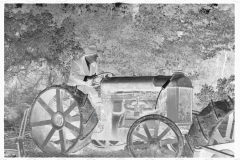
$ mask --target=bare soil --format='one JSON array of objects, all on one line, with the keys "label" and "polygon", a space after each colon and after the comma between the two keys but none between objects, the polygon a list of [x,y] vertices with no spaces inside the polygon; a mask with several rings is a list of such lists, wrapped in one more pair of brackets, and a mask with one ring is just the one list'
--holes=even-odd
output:
[{"label": "bare soil", "polygon": [[[73,154],[68,155],[58,154],[53,154],[43,153],[35,144],[31,136],[30,132],[26,132],[25,134],[24,143],[24,149],[27,157],[102,157],[117,158],[126,157],[124,158],[130,157],[127,151],[126,150],[114,151],[108,152],[96,150],[94,150],[88,147],[86,147],[80,151]],[[4,136],[4,149],[13,149],[17,150],[17,146],[15,142],[16,139],[18,135],[19,134],[15,131],[11,130],[9,131],[5,131]]]},{"label": "bare soil", "polygon": [[[131,157],[125,148],[125,150],[113,151],[109,152],[93,149],[88,146],[87,146],[81,150],[75,153],[66,155],[67,154],[61,154],[57,153],[55,154],[43,153],[35,144],[31,136],[29,127],[27,127],[25,132],[24,143],[24,149],[27,157],[84,157],[97,157],[116,158],[131,158]],[[4,149],[13,149],[17,150],[16,139],[17,138],[19,133],[18,132],[19,129],[15,129],[17,130],[5,130],[4,135]],[[184,153],[183,153],[184,155],[186,154]]]}]

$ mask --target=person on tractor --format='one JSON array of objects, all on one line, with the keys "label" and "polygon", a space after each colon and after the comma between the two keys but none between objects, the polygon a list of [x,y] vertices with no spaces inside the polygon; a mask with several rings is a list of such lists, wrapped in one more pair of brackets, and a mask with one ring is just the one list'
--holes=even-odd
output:
[{"label": "person on tractor", "polygon": [[91,80],[92,80],[97,77],[96,76],[98,73],[98,67],[97,60],[98,56],[97,52],[97,48],[95,45],[91,45],[85,48],[84,49],[85,55],[84,55],[79,58],[74,57],[72,63],[71,62],[71,67],[69,79],[68,84],[74,86],[76,86],[77,85],[80,90],[86,94],[93,94],[91,84]]},{"label": "person on tractor", "polygon": [[96,89],[97,85],[91,82],[97,77],[98,71],[98,66],[97,61],[99,49],[98,51],[96,45],[89,45],[88,47],[84,48],[84,50],[85,54],[79,58],[80,57],[75,56],[71,64],[70,77],[69,75],[68,85],[75,86],[85,94],[88,94],[88,98],[99,116],[101,115],[101,109],[102,103],[101,99],[98,95],[98,91]]}]

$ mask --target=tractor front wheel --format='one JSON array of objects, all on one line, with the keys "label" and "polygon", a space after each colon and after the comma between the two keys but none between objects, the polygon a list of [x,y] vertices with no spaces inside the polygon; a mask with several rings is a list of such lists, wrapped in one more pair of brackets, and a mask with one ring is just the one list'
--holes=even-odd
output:
[{"label": "tractor front wheel", "polygon": [[133,157],[180,157],[182,154],[184,143],[183,137],[177,125],[169,119],[163,116],[152,114],[154,115],[149,115],[142,117],[135,121],[131,127],[130,128],[127,137],[127,147],[129,154]]}]

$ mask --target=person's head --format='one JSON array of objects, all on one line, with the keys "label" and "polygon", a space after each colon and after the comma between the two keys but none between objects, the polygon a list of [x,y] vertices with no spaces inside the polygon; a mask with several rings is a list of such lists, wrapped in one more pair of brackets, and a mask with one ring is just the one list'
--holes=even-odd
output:
[{"label": "person's head", "polygon": [[85,57],[88,62],[91,63],[96,62],[98,57],[97,48],[95,45],[91,45],[85,48],[84,49],[85,53]]},{"label": "person's head", "polygon": [[83,54],[84,54],[84,50],[81,48],[79,48],[73,52],[72,55],[72,60],[75,61],[79,59],[79,57],[80,59]]}]

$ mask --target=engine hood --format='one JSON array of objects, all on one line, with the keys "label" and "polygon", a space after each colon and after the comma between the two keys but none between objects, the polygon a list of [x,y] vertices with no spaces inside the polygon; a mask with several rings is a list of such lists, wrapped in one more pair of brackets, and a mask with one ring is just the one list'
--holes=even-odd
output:
[{"label": "engine hood", "polygon": [[[106,91],[107,90],[111,92],[122,91],[159,91],[159,87],[161,87],[166,81],[172,77],[173,76],[166,76],[161,75],[157,76],[142,76],[136,77],[138,76],[132,77],[111,77],[102,81],[101,84],[102,91]],[[167,87],[183,87],[192,88],[192,84],[190,79],[184,76],[184,74],[176,74]]]}]

